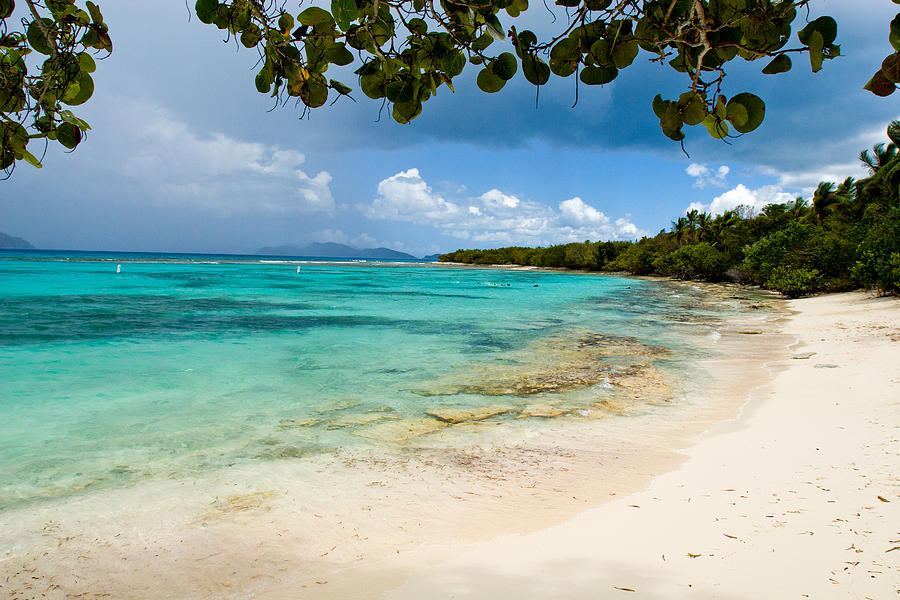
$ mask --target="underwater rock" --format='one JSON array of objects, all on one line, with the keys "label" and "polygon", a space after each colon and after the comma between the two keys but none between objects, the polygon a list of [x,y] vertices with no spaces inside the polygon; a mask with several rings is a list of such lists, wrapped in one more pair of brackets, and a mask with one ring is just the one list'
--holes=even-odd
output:
[{"label": "underwater rock", "polygon": [[456,409],[448,407],[444,407],[431,409],[425,411],[426,414],[440,421],[451,424],[485,420],[492,417],[513,412],[516,408],[509,406],[491,406],[471,409]]},{"label": "underwater rock", "polygon": [[448,426],[447,422],[442,422],[432,418],[423,417],[415,419],[408,419],[388,421],[380,421],[357,430],[352,433],[357,436],[381,442],[396,443],[403,443],[415,438],[442,430]]},{"label": "underwater rock", "polygon": [[571,411],[547,405],[527,405],[516,418],[518,419],[535,417],[536,418],[555,418],[569,413]]},{"label": "underwater rock", "polygon": [[312,427],[324,421],[320,418],[309,418],[307,419],[281,419],[278,423],[278,429],[284,430],[296,428],[303,428]]}]

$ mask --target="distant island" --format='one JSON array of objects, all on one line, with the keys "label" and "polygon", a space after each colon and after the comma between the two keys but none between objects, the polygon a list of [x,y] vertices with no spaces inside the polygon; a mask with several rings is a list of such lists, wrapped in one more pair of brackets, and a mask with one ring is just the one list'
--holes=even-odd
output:
[{"label": "distant island", "polygon": [[35,246],[34,246],[23,238],[15,237],[0,232],[0,249],[35,249]]},{"label": "distant island", "polygon": [[386,248],[379,248],[359,249],[347,245],[331,242],[320,243],[316,242],[305,246],[283,245],[262,247],[255,254],[282,256],[299,256],[329,258],[354,258],[377,259],[418,259],[414,255]]}]

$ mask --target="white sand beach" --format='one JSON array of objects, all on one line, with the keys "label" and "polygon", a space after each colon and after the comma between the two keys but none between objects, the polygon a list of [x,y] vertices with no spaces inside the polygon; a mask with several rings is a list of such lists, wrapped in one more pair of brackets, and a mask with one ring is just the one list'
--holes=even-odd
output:
[{"label": "white sand beach", "polygon": [[716,426],[687,452],[688,460],[679,468],[656,478],[647,489],[583,513],[561,525],[526,535],[513,535],[453,550],[453,558],[426,565],[410,565],[405,583],[381,595],[392,600],[419,598],[863,598],[880,599],[900,597],[900,301],[896,298],[875,298],[860,292],[803,299],[789,302],[796,314],[785,324],[785,332],[797,337],[790,359],[773,362],[774,381],[755,391],[739,418]]},{"label": "white sand beach", "polygon": [[[500,424],[483,421],[460,433],[493,443],[459,447],[452,427],[431,435],[434,444],[396,453],[345,453],[319,459],[236,466],[209,479],[160,481],[6,514],[0,520],[0,598],[165,598],[180,599],[411,598],[897,598],[900,588],[900,300],[853,293],[790,301],[792,317],[749,316],[743,330],[724,331],[715,343],[728,351],[706,367],[718,377],[707,389],[713,400],[706,406],[672,412],[664,421],[649,415],[576,422],[561,420],[538,436],[515,437]],[[488,432],[505,431],[502,444]]]}]

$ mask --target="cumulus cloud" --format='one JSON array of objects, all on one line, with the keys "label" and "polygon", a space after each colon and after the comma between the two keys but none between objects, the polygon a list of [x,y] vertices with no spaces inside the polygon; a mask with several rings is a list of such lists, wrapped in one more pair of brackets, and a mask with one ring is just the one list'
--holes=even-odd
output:
[{"label": "cumulus cloud", "polygon": [[735,187],[714,198],[708,205],[698,202],[691,203],[687,210],[694,209],[716,215],[741,206],[746,206],[757,212],[769,204],[777,204],[791,202],[796,196],[788,192],[778,185],[769,185],[754,189],[749,189],[744,184],[740,184]]},{"label": "cumulus cloud", "polygon": [[684,170],[688,175],[695,178],[694,187],[702,189],[709,185],[717,187],[726,187],[725,179],[731,170],[728,166],[724,165],[719,166],[715,171],[711,171],[706,165],[697,163],[692,163]]},{"label": "cumulus cloud", "polygon": [[138,109],[146,118],[125,144],[133,147],[122,167],[124,175],[148,181],[153,200],[161,204],[174,204],[224,215],[249,212],[283,214],[332,213],[335,205],[330,188],[332,177],[326,170],[311,176],[299,167],[305,162],[305,155],[295,150],[235,139],[220,133],[203,134],[194,131],[159,107],[142,106]]},{"label": "cumulus cloud", "polygon": [[412,168],[385,179],[379,183],[377,196],[371,203],[357,207],[369,218],[409,222],[436,228],[444,234],[460,239],[487,244],[517,244],[540,245],[586,240],[633,239],[645,234],[626,218],[612,219],[596,208],[577,197],[561,201],[556,208],[538,202],[528,201],[496,189],[488,190],[479,196],[450,201],[435,193],[422,177],[418,169]]}]

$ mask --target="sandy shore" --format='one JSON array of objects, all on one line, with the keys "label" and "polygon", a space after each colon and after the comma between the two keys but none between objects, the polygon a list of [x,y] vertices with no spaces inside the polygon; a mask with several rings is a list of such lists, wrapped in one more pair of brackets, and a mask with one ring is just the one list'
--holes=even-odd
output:
[{"label": "sandy shore", "polygon": [[646,490],[587,511],[563,524],[526,535],[513,535],[453,549],[453,559],[433,561],[411,554],[403,564],[383,565],[380,570],[407,569],[406,582],[380,595],[387,599],[440,598],[879,598],[900,598],[900,300],[853,293],[791,301],[795,314],[785,325],[785,332],[797,337],[790,358],[773,362],[774,381],[755,391],[739,419],[716,426],[688,451],[688,459],[679,469],[657,477]]},{"label": "sandy shore", "polygon": [[[292,600],[296,598],[602,598],[622,596],[673,598],[898,598],[900,577],[900,301],[846,293],[792,302],[793,317],[752,310],[706,339],[720,354],[705,367],[716,379],[702,387],[714,401],[617,418],[553,420],[538,435],[487,420],[426,435],[415,446],[394,451],[344,452],[315,459],[239,465],[203,478],[159,481],[0,514],[0,598],[167,598]],[[739,289],[711,288],[712,297],[730,298]]]}]

